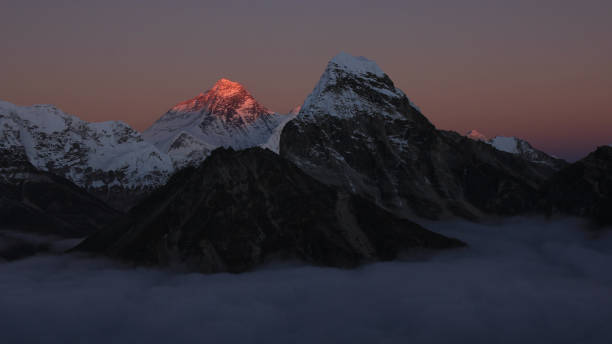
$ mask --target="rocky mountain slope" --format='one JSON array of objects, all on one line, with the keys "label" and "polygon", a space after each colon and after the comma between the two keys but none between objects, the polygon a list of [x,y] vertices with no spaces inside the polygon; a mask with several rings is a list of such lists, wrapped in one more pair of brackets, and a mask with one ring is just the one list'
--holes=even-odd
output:
[{"label": "rocky mountain slope", "polygon": [[398,218],[360,197],[352,196],[318,182],[284,159],[268,150],[253,148],[240,151],[218,148],[198,167],[189,167],[180,171],[172,177],[167,185],[153,193],[131,211],[122,221],[90,237],[77,250],[102,253],[126,261],[150,265],[180,265],[200,272],[244,271],[272,259],[296,259],[318,265],[350,267],[362,262],[393,259],[405,250],[448,248],[462,246],[461,242],[431,232],[410,221]]},{"label": "rocky mountain slope", "polygon": [[160,152],[155,146],[144,141],[140,134],[124,123],[115,121],[96,123],[87,122],[65,113],[51,105],[38,105],[23,107],[0,101],[0,148],[7,154],[16,154],[23,151],[28,162],[38,169],[62,176],[95,195],[119,208],[131,203],[141,195],[164,183],[173,170],[172,162],[166,154]]},{"label": "rocky mountain slope", "polygon": [[83,237],[94,232],[107,225],[117,217],[119,213],[71,182],[61,177],[35,168],[28,160],[24,150],[20,151],[15,149],[8,150],[0,149],[0,231],[4,230],[25,232],[62,237]]},{"label": "rocky mountain slope", "polygon": [[556,173],[547,184],[546,200],[550,205],[552,212],[557,212],[590,218],[600,225],[612,225],[612,146],[601,146],[584,158],[570,165]]},{"label": "rocky mountain slope", "polygon": [[364,196],[387,209],[401,215],[416,215],[431,218],[458,216],[474,218],[487,214],[515,214],[532,211],[537,207],[541,184],[554,172],[549,167],[534,163],[497,150],[489,145],[469,139],[456,133],[438,130],[422,115],[420,111],[377,65],[372,61],[342,53],[331,60],[314,90],[307,98],[298,116],[286,125],[281,135],[280,154],[323,183],[338,186],[350,193]]},{"label": "rocky mountain slope", "polygon": [[210,90],[175,106],[160,118],[149,128],[143,134],[144,138],[155,145],[170,156],[177,167],[182,167],[191,164],[197,164],[206,158],[210,151],[218,147],[232,147],[236,149],[242,149],[266,144],[277,128],[287,122],[290,118],[286,115],[277,114],[272,112],[257,102],[253,96],[240,84],[226,79],[220,79]]}]

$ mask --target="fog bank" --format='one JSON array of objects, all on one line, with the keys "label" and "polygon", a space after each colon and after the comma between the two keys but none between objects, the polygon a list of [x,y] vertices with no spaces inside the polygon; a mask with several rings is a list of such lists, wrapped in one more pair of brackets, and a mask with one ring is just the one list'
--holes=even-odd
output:
[{"label": "fog bank", "polygon": [[0,263],[0,337],[4,343],[62,342],[117,343],[239,342],[244,343],[276,342],[307,343],[438,343],[457,342],[480,343],[612,343],[612,273],[612,236],[605,234],[596,238],[579,229],[579,220],[549,221],[514,219],[497,225],[479,225],[461,222],[427,224],[428,228],[470,243],[469,248],[439,254],[429,260],[371,264],[355,270],[343,270],[302,266],[276,266],[238,275],[224,274],[208,275],[176,273],[151,269],[130,269],[108,261],[85,259],[72,256],[40,256],[8,263]]}]

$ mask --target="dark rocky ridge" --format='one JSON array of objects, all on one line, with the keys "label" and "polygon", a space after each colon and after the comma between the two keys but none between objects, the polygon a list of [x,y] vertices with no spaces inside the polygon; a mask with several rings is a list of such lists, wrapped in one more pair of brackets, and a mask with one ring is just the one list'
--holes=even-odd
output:
[{"label": "dark rocky ridge", "polygon": [[[541,188],[546,179],[554,173],[554,169],[547,165],[533,163],[514,155],[499,151],[484,143],[471,140],[453,132],[437,130],[393,83],[387,74],[363,73],[361,69],[354,70],[332,60],[316,88],[306,101],[298,116],[284,127],[280,142],[280,154],[323,183],[339,187],[347,192],[360,195],[401,216],[419,216],[434,219],[455,216],[475,219],[488,214],[507,215],[534,212],[541,208]],[[355,58],[350,64],[361,64],[365,59]]]},{"label": "dark rocky ridge", "polygon": [[50,173],[38,170],[30,164],[24,154],[20,154],[14,150],[6,151],[0,149],[0,229],[21,231],[63,237],[83,237],[96,231],[113,221],[120,214],[68,180]]},{"label": "dark rocky ridge", "polygon": [[601,146],[584,158],[561,170],[552,177],[546,186],[546,199],[552,213],[563,213],[590,218],[598,225],[612,225],[612,146]]},{"label": "dark rocky ridge", "polygon": [[437,249],[463,246],[461,242],[429,231],[410,221],[398,218],[360,197],[352,196],[320,183],[289,162],[268,150],[253,148],[241,151],[219,148],[197,168],[189,167],[175,174],[166,185],[153,193],[133,209],[118,223],[89,237],[77,249],[105,254],[122,260],[140,264],[168,266],[175,264],[203,272],[238,272],[248,270],[270,259],[296,259],[317,265],[351,267],[363,262],[394,259],[401,251],[416,248]]}]

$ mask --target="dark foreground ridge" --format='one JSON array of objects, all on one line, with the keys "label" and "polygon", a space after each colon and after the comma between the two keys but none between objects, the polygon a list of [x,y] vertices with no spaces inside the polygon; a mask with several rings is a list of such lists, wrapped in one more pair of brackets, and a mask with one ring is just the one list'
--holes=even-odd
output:
[{"label": "dark foreground ridge", "polygon": [[0,230],[7,230],[18,231],[69,238],[80,238],[97,231],[115,219],[119,213],[65,178],[37,169],[29,163],[23,152],[0,150],[0,207]]},{"label": "dark foreground ridge", "polygon": [[551,211],[565,213],[592,219],[599,226],[612,225],[612,146],[601,146],[584,158],[572,164],[555,174],[548,183],[548,192],[547,199],[551,206]]},{"label": "dark foreground ridge", "polygon": [[317,181],[286,160],[268,150],[253,148],[241,151],[221,148],[216,150],[197,168],[189,167],[174,175],[167,185],[153,193],[130,211],[118,224],[96,233],[81,244],[76,250],[95,252],[138,264],[167,266],[178,265],[202,272],[239,272],[248,270],[271,259],[296,259],[317,265],[341,267],[353,267],[363,262],[394,259],[403,251],[417,248],[438,249],[465,246],[462,242],[431,232],[408,220],[399,218],[360,197],[349,195]]}]

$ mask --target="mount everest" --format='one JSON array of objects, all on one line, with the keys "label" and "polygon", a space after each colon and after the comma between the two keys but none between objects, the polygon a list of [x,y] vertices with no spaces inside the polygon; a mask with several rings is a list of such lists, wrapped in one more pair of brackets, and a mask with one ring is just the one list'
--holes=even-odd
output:
[{"label": "mount everest", "polygon": [[[225,79],[221,79],[209,90],[191,99],[178,104],[172,108],[143,133],[144,139],[152,143],[162,151],[168,154],[177,167],[182,167],[189,164],[196,164],[204,160],[211,151],[219,147],[231,147],[237,149],[241,149],[268,144],[269,139],[274,135],[277,128],[283,126],[292,116],[274,113],[259,103],[255,99],[241,84]],[[269,148],[275,148],[273,143]]]}]

